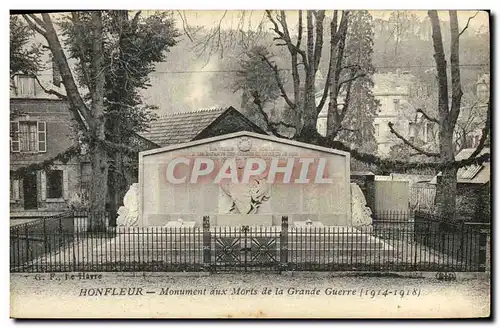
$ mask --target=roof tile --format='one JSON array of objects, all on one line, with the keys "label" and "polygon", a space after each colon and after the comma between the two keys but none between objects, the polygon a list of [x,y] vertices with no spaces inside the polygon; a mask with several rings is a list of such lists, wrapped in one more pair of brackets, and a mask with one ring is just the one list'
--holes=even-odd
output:
[{"label": "roof tile", "polygon": [[141,136],[152,141],[162,146],[187,142],[191,141],[195,137],[223,113],[231,107],[225,108],[216,108],[206,109],[190,112],[178,113],[170,115],[166,115],[151,123],[149,131],[142,132]]}]

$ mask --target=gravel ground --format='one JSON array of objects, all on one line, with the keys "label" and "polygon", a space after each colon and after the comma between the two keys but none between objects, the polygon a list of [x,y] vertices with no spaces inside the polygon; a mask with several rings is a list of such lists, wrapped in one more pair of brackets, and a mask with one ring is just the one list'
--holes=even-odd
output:
[{"label": "gravel ground", "polygon": [[[145,276],[132,276],[125,274],[103,273],[100,279],[79,279],[77,273],[71,281],[71,274],[59,273],[58,274],[11,274],[11,317],[24,317],[39,318],[48,317],[71,318],[175,318],[183,317],[262,318],[278,317],[373,318],[437,317],[441,318],[486,317],[490,312],[490,284],[488,279],[476,279],[448,281],[427,278],[349,277],[334,277],[318,274],[295,276],[256,273],[250,274],[217,274],[206,276],[191,276],[156,274]],[[122,295],[128,293],[135,294],[131,296]]]}]

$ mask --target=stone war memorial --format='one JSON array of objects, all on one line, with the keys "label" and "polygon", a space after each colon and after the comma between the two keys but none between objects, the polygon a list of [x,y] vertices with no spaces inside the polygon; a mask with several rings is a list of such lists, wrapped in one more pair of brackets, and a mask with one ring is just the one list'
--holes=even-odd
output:
[{"label": "stone war memorial", "polygon": [[349,266],[356,262],[369,263],[392,260],[394,249],[372,233],[372,218],[363,193],[358,185],[350,182],[350,153],[250,132],[237,132],[142,152],[139,155],[139,183],[132,185],[124,198],[124,206],[118,210],[117,229],[133,228],[138,234],[120,234],[108,248],[113,249],[118,245],[132,243],[134,251],[122,254],[135,261],[144,260],[151,256],[154,261],[166,260],[172,266],[179,260],[193,264],[201,263],[212,270],[259,269],[273,269],[291,266],[297,270],[302,265],[322,265],[326,270],[331,265]]},{"label": "stone war memorial", "polygon": [[353,203],[362,206],[362,202],[352,202],[350,178],[350,154],[345,152],[248,132],[240,132],[143,152],[139,154],[138,220],[126,220],[142,227],[167,225],[171,222],[192,222],[196,225],[201,225],[203,216],[209,216],[211,226],[280,226],[282,216],[287,216],[290,224],[301,222],[326,226],[350,226],[370,223],[368,217],[353,220],[353,211],[360,217],[365,212],[352,208]]}]

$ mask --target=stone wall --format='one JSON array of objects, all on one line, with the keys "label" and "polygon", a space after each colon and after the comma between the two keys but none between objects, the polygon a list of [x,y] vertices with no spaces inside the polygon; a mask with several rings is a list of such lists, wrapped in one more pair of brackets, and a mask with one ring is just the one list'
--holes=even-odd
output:
[{"label": "stone wall", "polygon": [[[14,118],[14,121],[41,121],[46,123],[46,152],[20,153],[10,151],[10,171],[35,163],[50,159],[63,152],[76,143],[76,131],[73,127],[72,115],[67,101],[35,98],[27,99],[17,98],[19,99],[10,99],[11,110],[17,110],[22,112],[21,116]],[[24,210],[24,201],[23,178],[15,181],[16,193],[16,198],[10,200],[10,211],[11,217],[39,216],[54,215],[69,209],[68,200],[74,194],[81,191],[82,185],[81,176],[82,164],[79,159],[73,159],[67,163],[54,165],[52,169],[63,170],[63,197],[59,199],[47,199],[46,192],[46,181],[40,171],[36,172],[37,209]]]},{"label": "stone wall", "polygon": [[11,163],[18,164],[30,164],[40,162],[54,157],[68,148],[76,142],[76,131],[72,128],[73,122],[68,102],[59,100],[37,99],[11,99],[10,102],[11,109],[18,109],[24,114],[14,119],[16,121],[22,121],[27,119],[30,121],[42,121],[46,122],[46,132],[47,148],[46,152],[32,153],[11,153]]},{"label": "stone wall", "polygon": [[[55,165],[54,164],[53,169],[63,171],[63,197],[60,199],[48,199],[46,193],[42,191],[42,188],[46,188],[46,184],[43,180],[41,171],[36,172],[37,188],[37,209],[26,211],[24,206],[23,179],[18,180],[19,198],[15,200],[10,200],[10,213],[12,217],[21,216],[40,216],[46,214],[55,215],[55,214],[69,210],[69,200],[72,195],[81,192],[81,163],[77,162],[69,162],[71,163]],[[16,169],[19,165],[11,165],[11,169]]]},{"label": "stone wall", "polygon": [[457,217],[456,219],[460,221],[473,222],[490,222],[490,209],[491,205],[489,199],[489,184],[482,185],[461,183],[457,185],[456,213]]}]

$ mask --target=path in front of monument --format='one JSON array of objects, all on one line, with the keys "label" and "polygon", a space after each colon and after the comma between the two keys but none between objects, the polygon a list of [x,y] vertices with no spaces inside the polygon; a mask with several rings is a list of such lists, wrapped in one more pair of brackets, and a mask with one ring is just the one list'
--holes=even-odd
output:
[{"label": "path in front of monument", "polygon": [[321,275],[304,275],[292,276],[256,273],[246,274],[214,274],[206,276],[185,276],[152,273],[145,276],[122,273],[83,274],[73,273],[11,274],[11,317],[116,318],[161,318],[198,317],[249,318],[258,317],[299,318],[304,317],[327,318],[392,318],[419,317],[438,318],[485,317],[490,313],[490,282],[488,278],[463,279],[452,281],[444,281],[433,278],[368,277],[340,277]]}]

